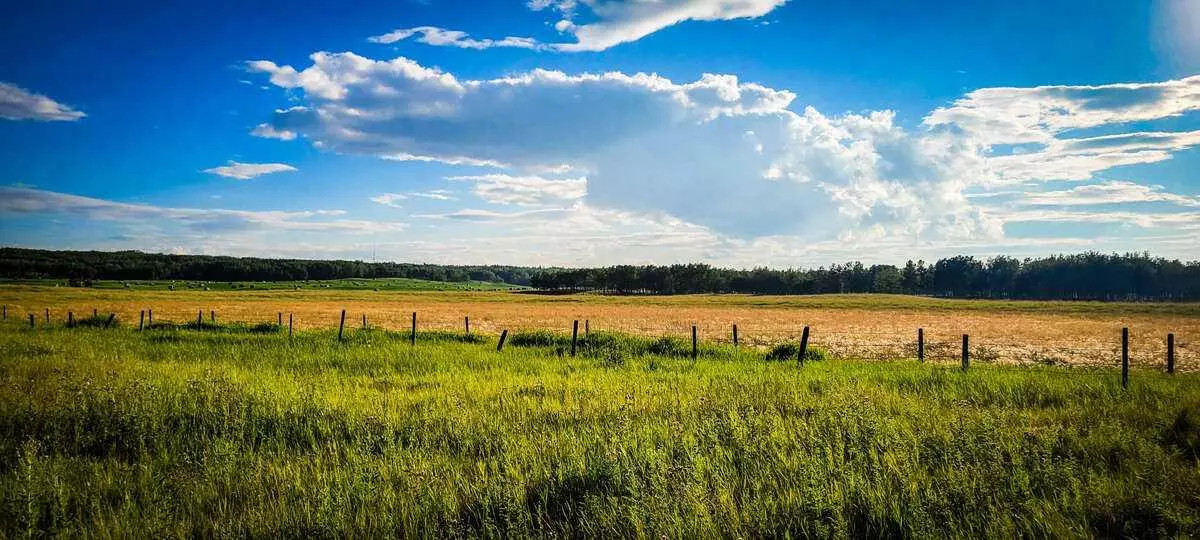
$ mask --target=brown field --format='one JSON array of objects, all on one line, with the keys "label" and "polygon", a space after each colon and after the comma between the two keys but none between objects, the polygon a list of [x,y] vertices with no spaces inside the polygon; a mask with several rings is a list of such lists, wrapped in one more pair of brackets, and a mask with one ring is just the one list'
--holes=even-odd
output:
[{"label": "brown field", "polygon": [[409,328],[411,313],[417,311],[420,329],[462,330],[464,316],[470,316],[472,331],[497,334],[500,330],[547,329],[569,332],[573,319],[587,320],[592,330],[611,330],[655,336],[672,334],[686,337],[696,324],[702,340],[728,342],[732,323],[738,324],[742,344],[761,347],[798,337],[806,324],[812,328],[811,342],[837,356],[869,358],[913,357],[917,328],[925,329],[929,357],[947,361],[957,360],[963,333],[971,335],[971,355],[977,361],[1082,365],[1116,365],[1119,361],[1121,327],[1130,327],[1132,362],[1147,367],[1164,364],[1166,333],[1175,333],[1179,370],[1200,371],[1200,305],[948,300],[882,295],[832,295],[801,297],[730,295],[699,295],[664,297],[620,297],[589,295],[548,296],[487,292],[261,291],[128,291],[9,285],[0,287],[0,303],[7,306],[10,324],[34,312],[40,325],[48,308],[53,321],[61,322],[68,314],[115,313],[123,323],[136,325],[140,309],[153,309],[155,320],[190,321],[202,310],[206,319],[215,310],[218,321],[273,322],[279,313],[294,314],[297,329],[336,328],[340,309],[347,309],[347,327],[357,328],[364,313],[372,326],[398,330]]}]

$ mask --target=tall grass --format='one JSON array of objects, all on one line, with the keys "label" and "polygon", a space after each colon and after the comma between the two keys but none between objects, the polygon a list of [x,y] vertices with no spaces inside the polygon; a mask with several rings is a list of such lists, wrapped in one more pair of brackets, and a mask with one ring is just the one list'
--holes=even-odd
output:
[{"label": "tall grass", "polygon": [[0,535],[189,536],[603,536],[607,537],[786,536],[1200,536],[1200,376],[1137,371],[1127,392],[1112,370],[981,366],[964,373],[956,367],[914,363],[766,362],[763,353],[708,345],[697,362],[690,359],[690,343],[593,332],[582,340],[575,357],[557,354],[570,340],[555,334],[517,339],[497,353],[491,337],[422,332],[412,347],[405,332],[354,329],[339,344],[333,331],[286,333],[66,328],[27,330],[14,323],[0,327]]}]

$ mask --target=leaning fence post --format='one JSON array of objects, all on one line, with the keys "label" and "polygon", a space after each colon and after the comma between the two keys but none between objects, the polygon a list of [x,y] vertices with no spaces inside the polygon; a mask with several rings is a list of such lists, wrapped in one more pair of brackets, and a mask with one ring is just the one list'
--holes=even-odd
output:
[{"label": "leaning fence post", "polygon": [[1122,329],[1122,349],[1121,370],[1122,368],[1121,379],[1122,387],[1127,389],[1129,382],[1129,331],[1127,326]]},{"label": "leaning fence post", "polygon": [[338,341],[343,341],[343,334],[345,321],[346,311],[344,308],[341,312],[338,334]]},{"label": "leaning fence post", "polygon": [[969,367],[969,338],[968,334],[963,334],[962,339],[961,365],[963,370],[966,371]]},{"label": "leaning fence post", "polygon": [[293,337],[293,314],[289,313],[288,333],[288,337],[291,338]]},{"label": "leaning fence post", "polygon": [[697,328],[694,324],[692,327],[692,351],[691,355],[694,362],[698,358],[698,343]]},{"label": "leaning fence post", "polygon": [[573,323],[570,355],[574,357],[576,354],[577,343],[579,326],[579,321],[574,319]]},{"label": "leaning fence post", "polygon": [[803,329],[798,357],[798,362],[803,365],[806,357],[808,345],[810,330],[809,326],[805,325]]},{"label": "leaning fence post", "polygon": [[417,313],[412,311],[412,318],[410,340],[410,345],[415,345],[416,336],[417,328]]},{"label": "leaning fence post", "polygon": [[498,352],[502,351],[508,334],[508,330],[504,329],[501,334],[498,343],[496,351]]},{"label": "leaning fence post", "polygon": [[1175,352],[1174,350],[1175,342],[1173,333],[1167,333],[1167,374],[1175,374]]},{"label": "leaning fence post", "polygon": [[922,362],[924,361],[924,352],[925,346],[924,333],[923,328],[918,328],[917,352],[918,360]]},{"label": "leaning fence post", "polygon": [[139,325],[138,330],[143,332],[144,328],[145,318],[145,310],[140,310],[139,315]]},{"label": "leaning fence post", "polygon": [[739,343],[738,334],[738,328],[737,324],[732,324],[732,342],[734,347],[738,347]]}]

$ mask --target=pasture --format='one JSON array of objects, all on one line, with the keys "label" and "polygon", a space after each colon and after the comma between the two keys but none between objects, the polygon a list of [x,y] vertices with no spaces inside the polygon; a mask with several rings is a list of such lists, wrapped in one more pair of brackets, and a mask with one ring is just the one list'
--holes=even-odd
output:
[{"label": "pasture", "polygon": [[[1195,305],[977,302],[882,296],[776,297],[555,297],[473,292],[85,290],[21,285],[0,288],[9,316],[0,326],[0,536],[384,536],[827,537],[1200,536],[1200,373],[1164,374],[1149,348],[1159,334],[1177,333],[1182,371],[1195,364],[1190,342],[1200,318]],[[835,331],[957,334],[969,330],[980,342],[1008,340],[1076,348],[1092,339],[1113,350],[1123,326],[1132,328],[1135,363],[1130,388],[1121,388],[1114,355],[1108,366],[980,359],[964,372],[954,361],[866,360],[836,352]],[[801,366],[792,356],[771,360],[770,348],[793,339],[804,324],[812,326],[814,355]],[[65,327],[62,314],[88,315],[115,312],[116,328]],[[137,331],[138,312],[147,309],[181,325]],[[575,318],[590,321],[575,356],[569,354],[569,329]],[[217,323],[197,330],[183,326],[200,310],[217,312]],[[691,359],[687,334],[694,323],[701,329],[700,357]],[[278,312],[295,314],[297,333],[273,326]],[[746,341],[735,349],[725,332],[737,321]],[[343,341],[336,339],[339,310],[350,311]],[[410,344],[409,316],[420,313],[416,345]],[[504,350],[495,350],[500,329],[512,331]],[[470,315],[471,335],[460,325]]]}]

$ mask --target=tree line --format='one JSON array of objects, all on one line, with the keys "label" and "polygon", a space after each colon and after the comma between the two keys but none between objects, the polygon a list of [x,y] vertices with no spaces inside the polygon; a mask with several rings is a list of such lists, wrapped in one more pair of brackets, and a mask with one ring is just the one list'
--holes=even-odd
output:
[{"label": "tree line", "polygon": [[1089,253],[1020,259],[1004,256],[982,259],[969,256],[948,257],[932,263],[908,261],[904,266],[849,263],[811,269],[730,269],[701,264],[618,266],[573,269],[506,266],[466,266],[356,261],[244,258],[213,256],[149,254],[140,252],[54,251],[0,247],[0,278],[49,278],[133,280],[276,281],[398,277],[443,281],[489,281],[528,286],[548,292],[596,291],[619,294],[745,293],[757,294],[898,293],[967,298],[1118,300],[1200,300],[1200,263],[1166,259],[1138,253],[1118,254]]}]

